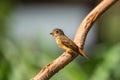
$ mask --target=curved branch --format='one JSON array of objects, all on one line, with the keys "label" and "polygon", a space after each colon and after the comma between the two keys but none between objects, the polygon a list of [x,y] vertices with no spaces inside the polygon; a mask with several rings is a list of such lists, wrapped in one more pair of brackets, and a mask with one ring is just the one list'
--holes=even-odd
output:
[{"label": "curved branch", "polygon": [[[81,48],[83,48],[83,47],[85,40],[86,36],[92,25],[101,14],[105,11],[112,5],[117,1],[119,0],[104,0],[90,12],[83,21],[79,27],[77,32],[75,36],[74,42]],[[65,52],[55,60],[44,67],[33,79],[34,80],[48,80],[56,73],[63,68],[74,59],[79,55],[76,53],[71,53]]]},{"label": "curved branch", "polygon": [[116,2],[119,0],[104,0],[94,8],[86,17],[82,22],[79,27],[77,32],[75,36],[74,42],[81,48],[83,48],[83,47],[85,40],[86,37],[88,32],[90,29],[92,25],[104,11],[105,11]]}]

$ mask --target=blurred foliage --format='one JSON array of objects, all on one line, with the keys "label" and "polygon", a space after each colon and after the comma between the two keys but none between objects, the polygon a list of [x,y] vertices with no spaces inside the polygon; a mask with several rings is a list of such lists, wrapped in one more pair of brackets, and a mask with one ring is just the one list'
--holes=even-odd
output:
[{"label": "blurred foliage", "polygon": [[5,20],[7,17],[7,16],[11,10],[11,6],[12,7],[10,3],[5,0],[1,0],[0,3],[0,80],[8,80],[8,77],[11,71],[11,66],[9,62],[6,58],[3,51],[2,51],[4,43],[3,42],[3,38],[5,37],[6,31],[5,33],[6,28],[5,24]]},{"label": "blurred foliage", "polygon": [[[91,55],[91,61],[89,61],[83,60],[83,62],[75,60],[54,76],[50,79],[53,80],[120,80],[120,75],[119,77],[120,71],[120,53],[120,38],[119,34],[120,26],[119,28],[120,22],[119,24],[120,14],[119,16],[120,11],[118,11],[119,9],[120,8],[116,6],[106,12],[102,17],[99,22],[100,28],[100,37],[101,43],[97,44],[94,48],[94,50],[90,53],[96,53]],[[36,75],[43,66],[52,61],[60,55],[56,54],[56,51],[46,51],[46,49],[41,49],[43,48],[41,44],[35,42],[31,43],[23,42],[25,43],[20,44],[12,38],[8,36],[7,37],[6,31],[11,28],[9,26],[5,26],[5,21],[8,17],[9,14],[13,7],[13,6],[10,2],[2,1],[4,2],[0,2],[0,46],[0,80],[29,80]],[[109,44],[112,44],[112,46],[109,46]],[[34,44],[36,44],[36,45],[32,45]]]},{"label": "blurred foliage", "polygon": [[13,6],[10,0],[0,0],[0,35],[3,36],[4,36],[6,28],[9,28],[5,26],[5,20],[7,19],[10,12]]},{"label": "blurred foliage", "polygon": [[120,1],[118,1],[118,2],[104,13],[101,17],[99,21],[99,24],[100,28],[99,26],[100,31],[99,34],[100,32],[100,37],[101,41],[102,41],[111,45],[113,44],[113,45],[118,42],[120,42],[120,37],[119,33],[120,27],[119,28],[120,24],[120,21],[119,23],[120,19],[120,10],[119,12],[120,5]]}]

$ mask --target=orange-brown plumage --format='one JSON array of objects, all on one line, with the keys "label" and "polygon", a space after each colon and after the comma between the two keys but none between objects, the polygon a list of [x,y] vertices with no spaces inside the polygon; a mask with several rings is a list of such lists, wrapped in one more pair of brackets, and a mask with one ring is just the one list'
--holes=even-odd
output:
[{"label": "orange-brown plumage", "polygon": [[56,42],[59,46],[61,48],[67,51],[72,52],[78,53],[84,57],[88,59],[89,59],[85,53],[84,53],[82,49],[81,49],[70,39],[66,36],[62,30],[57,28],[58,29],[55,29],[51,32],[53,33],[49,33],[52,34],[56,41]]}]

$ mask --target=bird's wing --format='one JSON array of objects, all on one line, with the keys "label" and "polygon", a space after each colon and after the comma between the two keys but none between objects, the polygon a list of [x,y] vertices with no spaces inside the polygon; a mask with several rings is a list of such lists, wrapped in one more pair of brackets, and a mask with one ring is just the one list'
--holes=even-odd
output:
[{"label": "bird's wing", "polygon": [[79,52],[78,46],[70,39],[66,36],[62,37],[60,38],[62,38],[61,41],[62,44],[76,52]]},{"label": "bird's wing", "polygon": [[66,36],[62,36],[64,37],[61,37],[61,43],[68,48],[69,48],[73,51],[79,53],[81,54],[79,55],[81,55],[88,59],[89,60],[88,56],[82,51],[84,50],[82,50],[70,39]]}]

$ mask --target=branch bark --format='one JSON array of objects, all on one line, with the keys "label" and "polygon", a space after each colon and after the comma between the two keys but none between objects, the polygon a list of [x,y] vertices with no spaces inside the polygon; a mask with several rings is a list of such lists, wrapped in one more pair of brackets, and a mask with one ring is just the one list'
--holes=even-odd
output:
[{"label": "branch bark", "polygon": [[[74,41],[82,50],[85,40],[86,37],[88,32],[90,29],[92,25],[101,14],[105,11],[112,5],[117,1],[119,0],[104,0],[94,8],[86,17],[82,22],[79,27],[76,33]],[[44,67],[32,80],[48,80],[56,73],[63,68],[78,56],[78,54],[76,53],[71,53],[65,52],[55,60]]]}]

